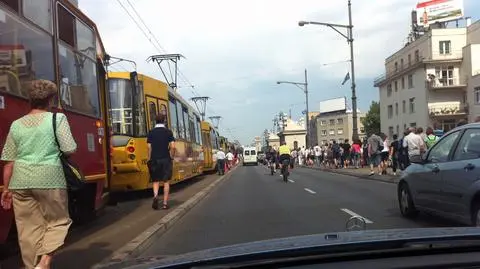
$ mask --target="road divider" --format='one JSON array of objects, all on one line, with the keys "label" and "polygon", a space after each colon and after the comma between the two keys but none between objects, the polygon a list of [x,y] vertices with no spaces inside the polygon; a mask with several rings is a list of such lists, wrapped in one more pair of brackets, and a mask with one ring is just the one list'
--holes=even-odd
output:
[{"label": "road divider", "polygon": [[312,194],[316,194],[316,192],[310,189],[306,188],[304,188],[304,190]]},{"label": "road divider", "polygon": [[353,217],[357,217],[361,218],[365,220],[365,223],[370,224],[371,224],[374,222],[370,220],[350,210],[345,208],[343,208],[340,210],[348,214]]}]

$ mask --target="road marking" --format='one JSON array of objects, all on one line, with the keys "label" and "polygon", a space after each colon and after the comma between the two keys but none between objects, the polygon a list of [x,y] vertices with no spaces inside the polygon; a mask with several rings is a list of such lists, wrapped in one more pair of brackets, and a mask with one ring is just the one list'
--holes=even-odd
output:
[{"label": "road marking", "polygon": [[316,194],[316,192],[310,189],[306,188],[304,188],[304,190],[312,194]]},{"label": "road marking", "polygon": [[344,208],[340,210],[352,216],[353,217],[359,217],[364,219],[367,224],[371,224],[374,222],[370,220],[362,216],[361,216],[354,212],[348,209]]},{"label": "road marking", "polygon": [[294,183],[296,182],[290,179],[288,179],[289,182]]}]

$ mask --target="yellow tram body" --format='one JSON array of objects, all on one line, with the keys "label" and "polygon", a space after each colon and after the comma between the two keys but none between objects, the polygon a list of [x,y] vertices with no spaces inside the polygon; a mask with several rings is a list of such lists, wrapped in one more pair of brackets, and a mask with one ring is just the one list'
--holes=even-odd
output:
[{"label": "yellow tram body", "polygon": [[165,83],[142,74],[123,72],[110,72],[108,78],[111,108],[110,113],[112,128],[112,161],[113,173],[111,181],[111,191],[143,190],[151,187],[147,164],[148,158],[147,135],[150,130],[155,127],[155,118],[158,113],[163,113],[167,115],[168,122],[167,126],[174,133],[176,150],[174,158],[172,178],[170,182],[174,184],[199,175],[203,173],[204,155],[202,148],[201,125],[200,117],[188,103]]},{"label": "yellow tram body", "polygon": [[217,166],[217,162],[216,155],[220,146],[220,141],[218,133],[212,125],[208,122],[202,120],[201,125],[202,140],[204,153],[204,162],[203,171],[209,172],[216,171]]}]

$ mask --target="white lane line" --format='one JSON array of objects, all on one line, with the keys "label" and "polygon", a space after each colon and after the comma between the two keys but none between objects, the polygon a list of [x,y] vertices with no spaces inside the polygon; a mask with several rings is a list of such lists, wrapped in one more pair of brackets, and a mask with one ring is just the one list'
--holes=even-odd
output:
[{"label": "white lane line", "polygon": [[288,179],[289,182],[294,183],[295,183],[295,181],[290,179]]},{"label": "white lane line", "polygon": [[367,224],[371,224],[374,222],[370,220],[362,216],[361,216],[354,212],[348,209],[344,208],[340,210],[352,216],[353,217],[359,217],[364,219]]},{"label": "white lane line", "polygon": [[306,188],[304,188],[304,190],[312,194],[316,194],[316,192],[310,189]]}]

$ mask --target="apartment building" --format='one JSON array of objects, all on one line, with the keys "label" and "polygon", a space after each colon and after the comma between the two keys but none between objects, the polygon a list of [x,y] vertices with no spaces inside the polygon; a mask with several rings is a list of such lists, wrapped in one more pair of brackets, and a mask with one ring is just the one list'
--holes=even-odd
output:
[{"label": "apartment building", "polygon": [[[316,126],[317,136],[316,140],[319,144],[323,144],[328,143],[334,141],[341,143],[347,139],[351,142],[353,135],[353,115],[351,110],[345,110],[341,111],[332,112],[324,113],[320,113],[316,118]],[[360,140],[365,137],[365,131],[361,120],[366,114],[358,112],[357,116]]]},{"label": "apartment building", "polygon": [[401,133],[409,126],[432,127],[448,131],[455,127],[462,120],[473,121],[480,111],[480,20],[473,24],[462,28],[453,28],[432,29],[427,33],[398,51],[385,60],[385,74],[374,80],[374,85],[379,88],[381,123],[381,130],[390,136]]}]

